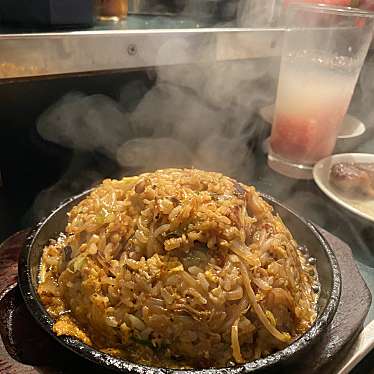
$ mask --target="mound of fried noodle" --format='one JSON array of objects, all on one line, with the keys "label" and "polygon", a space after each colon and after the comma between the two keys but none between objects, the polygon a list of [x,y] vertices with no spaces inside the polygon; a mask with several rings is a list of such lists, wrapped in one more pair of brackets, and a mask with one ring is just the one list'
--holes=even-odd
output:
[{"label": "mound of fried noodle", "polygon": [[313,290],[316,274],[281,219],[253,188],[220,174],[191,169],[167,169],[120,180],[106,180],[70,211],[65,232],[44,248],[38,293],[47,310],[55,320],[54,331],[59,335],[71,335],[109,354],[135,362],[158,366],[179,368],[196,367],[224,367],[264,357],[286,346],[309,329],[316,317],[316,294]]}]

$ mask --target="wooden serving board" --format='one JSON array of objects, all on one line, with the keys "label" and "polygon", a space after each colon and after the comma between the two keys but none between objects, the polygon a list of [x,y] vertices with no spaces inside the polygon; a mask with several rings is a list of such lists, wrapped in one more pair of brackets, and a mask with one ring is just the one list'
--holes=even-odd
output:
[{"label": "wooden serving board", "polygon": [[[39,327],[28,312],[23,302],[16,283],[18,254],[24,243],[28,233],[27,229],[17,233],[0,245],[0,292],[3,296],[0,305],[0,333],[9,337],[0,342],[0,374],[26,374],[30,373],[57,374],[62,374],[83,372],[98,373],[99,371],[61,347]],[[327,332],[323,335],[318,343],[307,353],[305,358],[289,366],[283,366],[280,371],[290,373],[317,374],[315,373],[331,374],[335,373],[340,361],[349,354],[349,350],[360,332],[371,303],[371,294],[360,274],[354,261],[351,250],[347,244],[324,230],[320,229],[321,233],[330,244],[334,251],[338,260],[342,276],[342,293],[337,312]]]}]

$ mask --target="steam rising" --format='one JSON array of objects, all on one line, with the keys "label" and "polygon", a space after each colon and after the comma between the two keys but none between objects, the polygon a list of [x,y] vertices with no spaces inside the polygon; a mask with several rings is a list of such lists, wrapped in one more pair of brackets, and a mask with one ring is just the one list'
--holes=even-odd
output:
[{"label": "steam rising", "polygon": [[[81,92],[70,92],[39,116],[37,127],[40,135],[46,140],[73,149],[75,153],[86,152],[89,158],[94,154],[101,154],[116,164],[120,172],[116,174],[105,165],[89,167],[77,157],[73,157],[72,164],[57,184],[42,192],[35,201],[33,214],[40,218],[65,198],[92,186],[101,179],[169,167],[193,167],[220,172],[246,182],[253,180],[255,165],[254,148],[249,143],[262,147],[259,132],[264,131],[264,123],[256,127],[256,114],[261,107],[274,102],[280,60],[268,58],[237,61],[202,63],[161,67],[148,72],[154,83],[151,88],[141,80],[126,80],[117,99],[98,94],[89,96]],[[359,83],[360,99],[353,109],[353,113],[369,127],[367,134],[371,134],[374,115],[372,100],[374,93],[373,79],[374,63],[369,61],[364,67]],[[265,14],[272,1],[258,8],[259,1],[240,0],[237,24],[248,27],[251,19],[258,18],[256,12]],[[295,182],[277,185],[277,193],[285,202],[297,199],[292,188]],[[211,39],[200,50],[188,51],[188,41],[171,39],[168,43],[186,43],[186,54],[194,53],[197,62],[204,49],[212,50]],[[166,52],[174,49],[169,46],[158,51],[160,62],[168,59]],[[369,139],[359,151],[373,152],[374,146]],[[186,57],[182,54],[173,58],[182,64]],[[261,189],[274,191],[270,181]],[[303,211],[304,198],[298,210]],[[187,7],[185,12],[192,12]]]},{"label": "steam rising", "polygon": [[[40,116],[37,125],[38,132],[44,139],[78,151],[99,153],[112,160],[123,170],[122,175],[127,172],[136,173],[169,167],[192,167],[217,171],[246,181],[253,175],[254,167],[253,149],[248,147],[248,143],[256,134],[256,128],[252,122],[253,115],[257,112],[259,106],[264,105],[273,100],[276,82],[269,84],[272,79],[274,65],[260,60],[223,63],[184,65],[156,69],[157,76],[153,87],[144,94],[138,102],[134,104],[134,96],[140,96],[144,86],[140,81],[131,81],[122,88],[118,101],[100,94],[88,96],[79,92],[68,93]],[[78,192],[77,187],[87,188],[93,184],[95,178],[100,179],[111,176],[102,170],[95,170],[89,175],[73,162],[72,166],[57,184],[41,194],[35,202],[34,210],[40,215],[39,211],[47,212],[61,199]],[[78,185],[72,186],[74,180]]]},{"label": "steam rising", "polygon": [[86,96],[81,93],[72,92],[63,97],[60,101],[50,108],[40,116],[37,126],[39,132],[44,139],[71,148],[81,150],[99,150],[109,157],[115,157],[115,150],[119,145],[120,140],[130,136],[131,130],[126,124],[126,115],[122,112],[118,103],[103,95],[98,95]]},{"label": "steam rising", "polygon": [[281,22],[282,8],[282,1],[276,0],[240,0],[238,7],[238,23],[240,27],[274,27],[278,26]]},{"label": "steam rising", "polygon": [[[85,96],[80,93],[70,93],[41,115],[37,127],[39,132],[44,139],[79,150],[99,151],[116,160],[125,168],[137,167],[138,171],[173,166],[197,167],[218,170],[237,177],[250,171],[251,159],[246,144],[253,131],[250,124],[250,120],[258,104],[266,95],[259,86],[259,81],[266,72],[254,68],[245,63],[212,66],[184,66],[171,69],[159,70],[156,84],[143,98],[132,113],[127,113],[125,108],[127,95],[121,94],[122,104],[102,95]],[[129,93],[125,86],[123,92]]]},{"label": "steam rising", "polygon": [[[260,126],[256,126],[256,114],[259,108],[274,102],[280,60],[262,59],[244,61],[235,61],[173,66],[149,71],[149,75],[156,77],[151,90],[140,80],[126,81],[117,100],[100,94],[89,96],[81,92],[69,92],[40,116],[36,128],[45,140],[73,149],[75,155],[69,168],[57,183],[39,194],[34,203],[31,214],[34,219],[41,218],[65,198],[91,187],[104,178],[137,173],[168,167],[192,167],[223,172],[245,182],[253,181],[255,165],[254,148],[248,143],[256,143],[260,147],[259,131],[265,131],[263,121]],[[319,192],[312,182],[304,187],[291,179],[259,178],[256,174],[256,184],[260,191],[272,194],[288,206],[322,226],[330,229],[354,248],[356,257],[361,263],[360,268],[367,272],[374,267],[372,254],[373,230],[336,206]],[[373,153],[374,147],[374,79],[374,59],[371,55],[363,68],[350,112],[366,124],[367,130],[347,152],[356,151]],[[246,27],[256,26],[250,23],[256,18],[258,23],[268,22],[265,10],[259,13],[259,19],[250,9],[248,0],[240,0],[238,25]],[[118,175],[104,163],[88,168],[86,160],[94,154],[102,154],[121,170]],[[165,50],[159,50],[160,60],[166,60]],[[180,63],[185,60],[184,56],[177,56]],[[266,3],[262,0],[257,0],[252,3]],[[86,153],[86,159],[81,159],[82,153]],[[198,60],[199,50],[194,52]]]}]

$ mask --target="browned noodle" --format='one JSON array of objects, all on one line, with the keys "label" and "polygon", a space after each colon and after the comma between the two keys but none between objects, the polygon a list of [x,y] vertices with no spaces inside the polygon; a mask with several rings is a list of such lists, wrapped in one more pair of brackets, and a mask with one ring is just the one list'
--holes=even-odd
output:
[{"label": "browned noodle", "polygon": [[120,180],[106,180],[70,211],[64,235],[44,248],[38,292],[49,313],[56,319],[54,330],[58,335],[71,334],[105,352],[137,362],[166,367],[222,367],[263,357],[284,347],[305,332],[316,319],[316,293],[311,290],[317,276],[284,224],[254,189],[220,174],[192,169],[167,169]]}]

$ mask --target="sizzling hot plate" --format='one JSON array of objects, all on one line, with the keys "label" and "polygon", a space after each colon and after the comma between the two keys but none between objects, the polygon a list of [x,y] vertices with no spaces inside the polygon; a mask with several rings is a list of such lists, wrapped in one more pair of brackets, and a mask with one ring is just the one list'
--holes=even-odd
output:
[{"label": "sizzling hot plate", "polygon": [[318,316],[316,321],[309,331],[289,346],[265,358],[225,369],[177,370],[144,366],[113,357],[92,348],[74,338],[66,336],[57,337],[52,331],[53,321],[41,303],[36,292],[38,277],[39,266],[43,248],[51,238],[55,238],[64,230],[67,223],[67,212],[90,192],[87,191],[66,201],[54,211],[35,228],[22,251],[19,260],[18,272],[20,289],[25,302],[29,310],[38,323],[62,345],[80,356],[93,362],[103,368],[126,373],[132,372],[141,373],[160,374],[164,373],[205,374],[249,373],[279,368],[283,364],[287,364],[297,359],[309,349],[313,344],[318,343],[318,339],[328,327],[335,313],[339,303],[341,288],[341,281],[340,272],[336,258],[330,246],[311,223],[306,221],[268,195],[262,195],[265,200],[273,206],[276,212],[280,215],[298,243],[308,247],[310,255],[317,259],[317,269],[321,286],[320,297],[318,303]]}]

